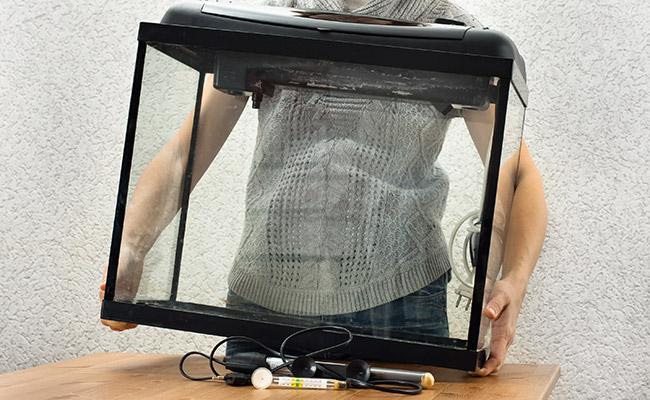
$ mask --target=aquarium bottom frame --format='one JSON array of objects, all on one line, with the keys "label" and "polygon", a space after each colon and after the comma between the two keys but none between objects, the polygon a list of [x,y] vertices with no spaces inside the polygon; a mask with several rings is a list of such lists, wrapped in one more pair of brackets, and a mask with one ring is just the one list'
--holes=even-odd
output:
[{"label": "aquarium bottom frame", "polygon": [[[271,347],[277,349],[285,337],[304,328],[299,326],[286,325],[240,318],[211,315],[204,312],[190,312],[184,309],[173,309],[155,304],[131,303],[103,300],[101,318],[105,319],[218,336],[247,336],[261,341]],[[353,358],[360,358],[365,360],[429,365],[460,370],[474,371],[482,366],[486,358],[486,349],[470,350],[466,348],[445,346],[390,338],[384,338],[355,333],[352,343],[345,348],[346,354]],[[319,348],[332,344],[332,337],[322,343],[314,343],[314,338],[309,336],[310,345]]]}]

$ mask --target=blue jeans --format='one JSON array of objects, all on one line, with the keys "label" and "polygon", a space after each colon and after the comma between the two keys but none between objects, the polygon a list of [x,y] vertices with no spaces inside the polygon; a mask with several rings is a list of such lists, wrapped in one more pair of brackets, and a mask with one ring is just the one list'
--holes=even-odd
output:
[{"label": "blue jeans", "polygon": [[[447,272],[430,284],[408,295],[390,302],[365,310],[345,314],[301,317],[309,326],[326,325],[338,325],[353,329],[358,328],[363,331],[377,331],[377,336],[386,336],[386,331],[401,331],[428,336],[449,337],[449,331],[447,313],[447,284],[451,277],[451,270]],[[286,315],[262,307],[245,299],[229,290],[227,301],[227,308],[273,315]],[[249,351],[260,351],[256,345],[241,342],[230,342],[227,346],[227,354]]]}]

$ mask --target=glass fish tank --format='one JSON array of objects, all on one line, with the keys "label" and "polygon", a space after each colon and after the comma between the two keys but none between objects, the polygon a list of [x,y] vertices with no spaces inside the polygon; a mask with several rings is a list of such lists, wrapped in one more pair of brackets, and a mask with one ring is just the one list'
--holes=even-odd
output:
[{"label": "glass fish tank", "polygon": [[[102,318],[220,336],[245,335],[277,348],[286,336],[306,327],[341,325],[354,333],[354,339],[337,357],[416,363],[468,370],[482,366],[489,348],[489,321],[482,317],[482,307],[500,273],[518,164],[527,98],[524,62],[511,40],[501,33],[448,20],[420,23],[325,11],[196,2],[180,3],[168,10],[161,23],[141,23],[120,180]],[[331,339],[324,335],[295,346],[315,350]]]}]

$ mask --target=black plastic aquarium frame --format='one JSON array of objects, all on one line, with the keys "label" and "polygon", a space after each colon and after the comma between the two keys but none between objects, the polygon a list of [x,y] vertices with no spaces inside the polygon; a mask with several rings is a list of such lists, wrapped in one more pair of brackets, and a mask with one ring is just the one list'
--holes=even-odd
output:
[{"label": "black plastic aquarium frame", "polygon": [[[237,21],[212,16],[198,27],[164,23],[141,23],[134,76],[107,276],[107,282],[101,318],[222,336],[245,335],[277,347],[286,336],[303,328],[291,320],[244,313],[216,307],[200,306],[176,302],[176,290],[180,268],[182,245],[177,246],[172,293],[168,302],[129,303],[114,300],[116,275],[126,206],[146,50],[150,45],[199,72],[193,136],[198,122],[204,73],[212,73],[212,59],[206,62],[200,51],[223,50],[314,59],[489,77],[498,77],[495,125],[485,187],[469,333],[467,340],[439,338],[435,343],[424,343],[415,339],[391,339],[355,333],[355,339],[345,350],[350,356],[371,360],[417,363],[472,371],[485,362],[486,350],[477,348],[491,234],[510,84],[514,87],[521,102],[526,106],[528,93],[525,81],[523,62],[511,40],[497,32],[467,27],[463,40],[433,40],[425,38],[400,38],[379,36],[369,39],[331,31],[326,32],[279,26],[266,27],[246,21]],[[183,192],[178,241],[182,243],[189,196],[189,185],[185,185]],[[190,182],[192,154],[185,182]],[[321,345],[333,339],[324,334]],[[319,344],[311,339],[312,346],[317,349]]]}]

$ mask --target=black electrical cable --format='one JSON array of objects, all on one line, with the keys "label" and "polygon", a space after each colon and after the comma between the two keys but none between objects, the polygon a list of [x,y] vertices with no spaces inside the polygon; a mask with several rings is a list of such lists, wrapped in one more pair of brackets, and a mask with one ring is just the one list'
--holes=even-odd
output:
[{"label": "black electrical cable", "polygon": [[277,356],[281,355],[276,351],[256,340],[248,337],[242,336],[231,336],[216,344],[213,348],[210,354],[209,363],[211,369],[215,376],[220,376],[214,367],[213,360],[223,366],[227,365],[223,362],[215,359],[214,355],[219,347],[227,342],[236,340],[243,341],[247,341],[256,344],[264,349],[270,353]]},{"label": "black electrical cable", "polygon": [[[291,364],[293,360],[288,362],[284,352],[286,344],[291,340],[301,335],[316,331],[333,331],[339,333],[344,333],[347,335],[347,339],[343,342],[332,346],[321,349],[306,354],[303,356],[313,357],[320,354],[339,349],[348,345],[352,341],[353,337],[352,333],[348,329],[338,326],[318,326],[301,330],[290,335],[281,343],[279,354],[280,358],[283,360],[283,364],[272,369],[271,372],[275,372]],[[344,380],[344,377],[339,380]]]},{"label": "black electrical cable", "polygon": [[[216,376],[206,377],[193,377],[188,375],[184,372],[183,365],[186,359],[191,356],[194,355],[198,355],[209,359],[209,356],[203,353],[196,351],[192,351],[187,353],[181,358],[181,359],[179,363],[179,369],[182,376],[189,380],[196,381],[200,381],[211,380],[216,378]],[[218,360],[214,360],[217,361],[218,363]]]},{"label": "black electrical cable", "polygon": [[[353,337],[352,333],[347,329],[339,326],[319,326],[317,327],[307,328],[294,333],[285,338],[280,347],[280,352],[276,351],[256,340],[245,336],[231,336],[217,343],[213,348],[209,355],[196,351],[192,351],[185,354],[181,359],[179,363],[179,369],[181,374],[187,379],[195,381],[203,381],[216,379],[220,377],[214,366],[215,362],[223,366],[227,364],[214,357],[217,349],[225,343],[238,340],[250,342],[259,346],[271,354],[281,358],[283,363],[270,371],[275,372],[283,368],[290,366],[296,358],[289,359],[285,354],[285,348],[288,342],[301,335],[318,331],[324,331],[345,334],[347,337],[345,341],[337,344],[305,354],[301,357],[312,357],[336,350],[348,345],[352,341]],[[412,395],[419,394],[422,390],[422,386],[416,383],[412,382],[397,380],[384,380],[364,381],[344,376],[322,365],[315,363],[315,366],[328,377],[344,381],[353,387],[364,388],[398,394],[405,394]],[[189,356],[197,355],[208,359],[210,368],[214,375],[210,377],[193,377],[186,374],[183,367],[185,361]],[[233,374],[227,374],[226,377]]]},{"label": "black electrical cable", "polygon": [[[213,348],[209,355],[196,351],[189,352],[184,355],[179,362],[179,368],[181,375],[190,380],[197,381],[213,380],[221,376],[216,370],[214,366],[215,362],[223,366],[227,365],[220,360],[214,357],[214,355],[219,347],[225,343],[237,340],[251,342],[256,344],[270,353],[278,357],[281,355],[278,352],[270,348],[257,340],[243,336],[231,336],[217,343]],[[201,356],[209,360],[209,366],[214,375],[210,377],[191,377],[185,373],[183,366],[187,358],[193,355]]]},{"label": "black electrical cable", "polygon": [[[363,381],[344,376],[316,362],[315,366],[328,377],[346,381],[347,383],[358,387],[399,394],[419,394],[422,390],[422,386],[417,383],[399,380],[385,380]],[[337,326],[321,326],[319,327],[308,328],[290,335],[283,341],[280,347],[280,354],[284,364],[275,368],[272,373],[292,363],[287,362],[284,355],[284,348],[288,342],[298,336],[309,333],[313,331],[333,331],[339,333],[344,333],[348,335],[348,339],[344,342],[303,355],[307,357],[312,357],[347,346],[353,340],[353,335],[348,329]]]},{"label": "black electrical cable", "polygon": [[401,394],[416,395],[422,392],[423,388],[419,383],[397,380],[376,380],[364,382],[357,379],[348,378],[346,381],[347,383],[357,387],[370,389],[397,394]]}]

